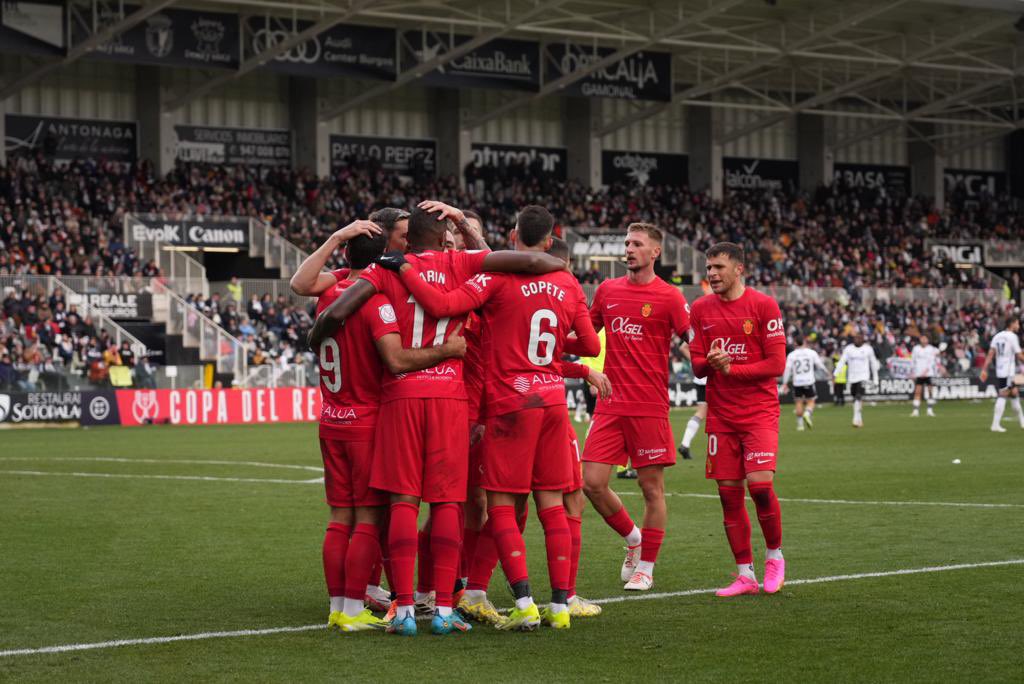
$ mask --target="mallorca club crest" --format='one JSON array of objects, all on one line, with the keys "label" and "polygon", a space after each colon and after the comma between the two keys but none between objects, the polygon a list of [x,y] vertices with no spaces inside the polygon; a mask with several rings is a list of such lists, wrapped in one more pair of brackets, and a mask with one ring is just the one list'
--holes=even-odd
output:
[{"label": "mallorca club crest", "polygon": [[752,335],[754,328],[754,322],[750,319],[745,319],[743,323],[743,330],[746,335]]},{"label": "mallorca club crest", "polygon": [[646,318],[652,314],[653,308],[652,304],[648,303],[644,303],[642,306],[641,311],[642,316]]},{"label": "mallorca club crest", "polygon": [[173,25],[170,18],[161,13],[147,19],[147,24],[145,32],[146,46],[151,55],[156,58],[165,58],[170,54],[173,48]]}]

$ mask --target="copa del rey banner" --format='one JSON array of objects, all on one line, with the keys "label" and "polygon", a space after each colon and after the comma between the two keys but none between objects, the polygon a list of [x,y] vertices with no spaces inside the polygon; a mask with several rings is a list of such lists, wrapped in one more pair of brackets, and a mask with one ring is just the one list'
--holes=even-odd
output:
[{"label": "copa del rey banner", "polygon": [[116,390],[117,404],[122,425],[162,424],[185,425],[217,425],[286,422],[307,422],[319,420],[321,405],[320,390],[316,387],[295,387],[289,388],[142,390]]}]

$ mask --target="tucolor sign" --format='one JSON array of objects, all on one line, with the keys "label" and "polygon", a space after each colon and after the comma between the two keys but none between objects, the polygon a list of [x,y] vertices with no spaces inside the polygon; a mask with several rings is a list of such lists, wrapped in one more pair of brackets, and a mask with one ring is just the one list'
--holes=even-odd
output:
[{"label": "tucolor sign", "polygon": [[[672,97],[672,55],[665,52],[641,51],[602,68],[566,86],[561,92],[566,95],[669,102]],[[586,68],[590,65],[616,52],[616,47],[592,47],[566,43],[556,43],[547,46],[548,57],[545,61],[545,83],[553,82],[561,77]]]},{"label": "tucolor sign", "polygon": [[290,166],[292,151],[291,132],[286,130],[249,129],[182,125],[176,125],[174,129],[177,138],[176,147],[176,157],[179,161],[218,164],[257,166]]},{"label": "tucolor sign", "polygon": [[561,148],[491,143],[473,143],[471,147],[472,160],[478,166],[495,166],[517,164],[524,164],[527,168],[535,167],[542,173],[552,174],[557,180],[565,180],[567,176],[567,149]]},{"label": "tucolor sign", "polygon": [[137,158],[137,126],[135,122],[62,118],[56,117],[7,114],[5,118],[5,149],[8,155],[23,151],[31,153],[42,152],[47,158],[59,161],[69,161],[77,159],[103,159],[121,162],[134,162]]},{"label": "tucolor sign", "polygon": [[432,140],[353,136],[347,135],[330,135],[330,156],[332,170],[348,165],[350,159],[355,160],[369,158],[379,160],[383,169],[401,174],[413,174],[418,164],[426,173],[434,173],[436,168],[436,142]]},{"label": "tucolor sign", "polygon": [[666,185],[678,187],[688,185],[688,155],[645,152],[633,152],[604,150],[602,154],[602,181],[606,186],[614,183],[643,186],[654,185]]}]

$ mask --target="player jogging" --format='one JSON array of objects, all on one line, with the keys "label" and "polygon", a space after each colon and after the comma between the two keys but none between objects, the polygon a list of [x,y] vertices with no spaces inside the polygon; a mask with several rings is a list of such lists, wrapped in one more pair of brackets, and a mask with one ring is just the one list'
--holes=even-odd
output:
[{"label": "player jogging", "polygon": [[915,345],[911,353],[912,369],[915,382],[915,389],[911,417],[918,417],[923,393],[927,402],[926,415],[930,417],[935,417],[934,408],[936,401],[936,388],[931,380],[938,371],[940,350],[929,342],[927,335],[920,335],[919,344]]},{"label": "player jogging", "polygon": [[[384,627],[385,623],[366,610],[363,601],[372,569],[381,554],[379,526],[388,500],[387,495],[369,487],[373,455],[373,440],[379,404],[383,357],[389,371],[394,373],[415,371],[433,366],[446,358],[462,356],[465,344],[458,336],[438,347],[403,349],[393,312],[384,297],[377,296],[349,320],[347,325],[319,344],[320,386],[323,399],[319,430],[327,501],[331,509],[331,519],[324,537],[322,557],[331,605],[328,626],[351,632]],[[362,233],[348,241],[346,256],[352,270],[319,298],[317,308],[321,312],[358,278],[363,269],[379,257],[385,246],[385,237],[379,233],[370,237]]]},{"label": "player jogging", "polygon": [[[436,610],[430,629],[439,635],[467,631],[471,628],[452,608],[452,589],[457,576],[461,532],[461,506],[466,497],[468,470],[468,411],[460,360],[450,360],[420,372],[384,376],[371,485],[391,494],[389,534],[390,563],[397,603],[396,614],[388,628],[389,633],[408,636],[416,634],[413,596],[419,502],[426,501],[431,507],[431,543]],[[471,251],[440,251],[449,223],[438,203],[431,203],[432,210],[417,208],[409,217],[410,261],[430,284],[449,291],[484,270],[544,273],[562,269],[562,262],[543,253],[490,252],[478,251],[484,242],[464,221],[457,226]],[[365,270],[360,279],[319,316],[309,335],[311,343],[318,344],[377,291],[386,295],[395,311],[404,348],[441,346],[451,331],[462,325],[465,317],[436,319],[426,314],[396,275],[375,266]]]},{"label": "player jogging", "polygon": [[[583,355],[595,355],[600,347],[587,310],[585,296],[577,280],[566,270],[539,276],[482,273],[447,295],[434,288],[400,255],[383,259],[380,264],[400,271],[402,281],[428,314],[443,318],[481,309],[484,388],[481,408],[485,421],[482,449],[480,485],[487,491],[488,525],[516,600],[514,611],[497,627],[504,630],[531,630],[544,623],[556,628],[569,628],[568,594],[572,543],[562,495],[573,481],[568,435],[570,430],[560,358],[569,331],[578,334],[577,345]],[[553,598],[542,614],[533,601],[526,563],[526,550],[515,512],[532,490],[544,532]],[[520,212],[510,238],[519,252],[547,252],[554,222],[549,212],[538,206],[527,206]]]},{"label": "player jogging", "polygon": [[863,398],[866,392],[864,383],[870,380],[874,385],[878,385],[878,377],[879,363],[871,345],[865,343],[863,333],[855,333],[853,344],[848,344],[843,350],[834,372],[834,376],[838,378],[845,370],[853,401],[853,418],[852,425],[856,428],[863,428],[863,417],[862,410]]},{"label": "player jogging", "polygon": [[[686,460],[692,459],[690,448],[692,442],[706,418],[707,414],[706,391],[707,378],[694,376],[694,383],[696,394],[696,401],[697,407],[695,412],[688,421],[681,441],[678,450],[681,457]],[[692,370],[692,359],[690,355],[689,345],[685,344],[682,349],[684,356],[691,361]]]},{"label": "player jogging", "polygon": [[[607,330],[605,371],[614,389],[611,397],[599,400],[584,447],[584,492],[600,515],[626,541],[627,552],[619,574],[627,590],[649,590],[653,584],[653,569],[664,537],[667,514],[664,491],[664,467],[675,464],[675,444],[668,418],[668,357],[673,335],[686,339],[690,326],[686,301],[680,290],[656,276],[653,265],[661,254],[662,232],[656,226],[644,223],[629,224],[625,241],[627,276],[603,281],[598,287],[589,312],[595,328]],[[630,463],[638,472],[638,483],[645,499],[643,529],[637,528],[618,495],[608,487],[613,467]]]},{"label": "player jogging", "polygon": [[995,360],[998,396],[996,400],[991,428],[992,432],[1006,432],[1001,423],[1008,397],[1012,399],[1011,403],[1018,418],[1022,429],[1024,429],[1024,418],[1019,395],[1019,389],[1014,382],[1015,371],[1017,362],[1024,362],[1024,352],[1022,352],[1019,336],[1020,322],[1016,317],[1009,317],[1005,329],[993,336],[980,376],[983,383],[987,381],[989,365]]},{"label": "player jogging", "polygon": [[788,393],[788,381],[792,378],[794,400],[798,431],[803,431],[805,427],[813,429],[813,413],[817,396],[815,381],[815,368],[819,369],[827,375],[827,369],[820,357],[808,344],[806,338],[799,337],[795,340],[796,348],[787,356],[785,370],[783,375],[781,393]]},{"label": "player jogging", "polygon": [[715,594],[724,597],[758,593],[759,589],[752,562],[750,521],[745,506],[744,479],[754,503],[767,548],[764,575],[764,592],[776,593],[784,584],[785,566],[781,548],[782,536],[781,510],[773,486],[777,457],[780,414],[776,381],[785,368],[785,329],[778,304],[772,297],[746,287],[743,281],[745,257],[742,247],[728,242],[715,244],[706,252],[708,281],[715,296],[704,296],[694,303],[691,313],[693,332],[690,350],[695,373],[708,378],[707,391],[708,409],[706,478],[717,480],[726,534],[739,571],[733,583]]}]

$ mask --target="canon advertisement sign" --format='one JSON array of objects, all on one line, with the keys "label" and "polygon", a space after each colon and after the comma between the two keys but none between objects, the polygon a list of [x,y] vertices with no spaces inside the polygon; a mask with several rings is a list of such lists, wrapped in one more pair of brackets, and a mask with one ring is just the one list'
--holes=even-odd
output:
[{"label": "canon advertisement sign", "polygon": [[137,242],[158,242],[178,246],[207,247],[231,247],[247,249],[249,238],[249,220],[242,218],[235,218],[213,221],[196,218],[181,220],[167,220],[133,217],[134,221],[129,227],[132,239]]}]

